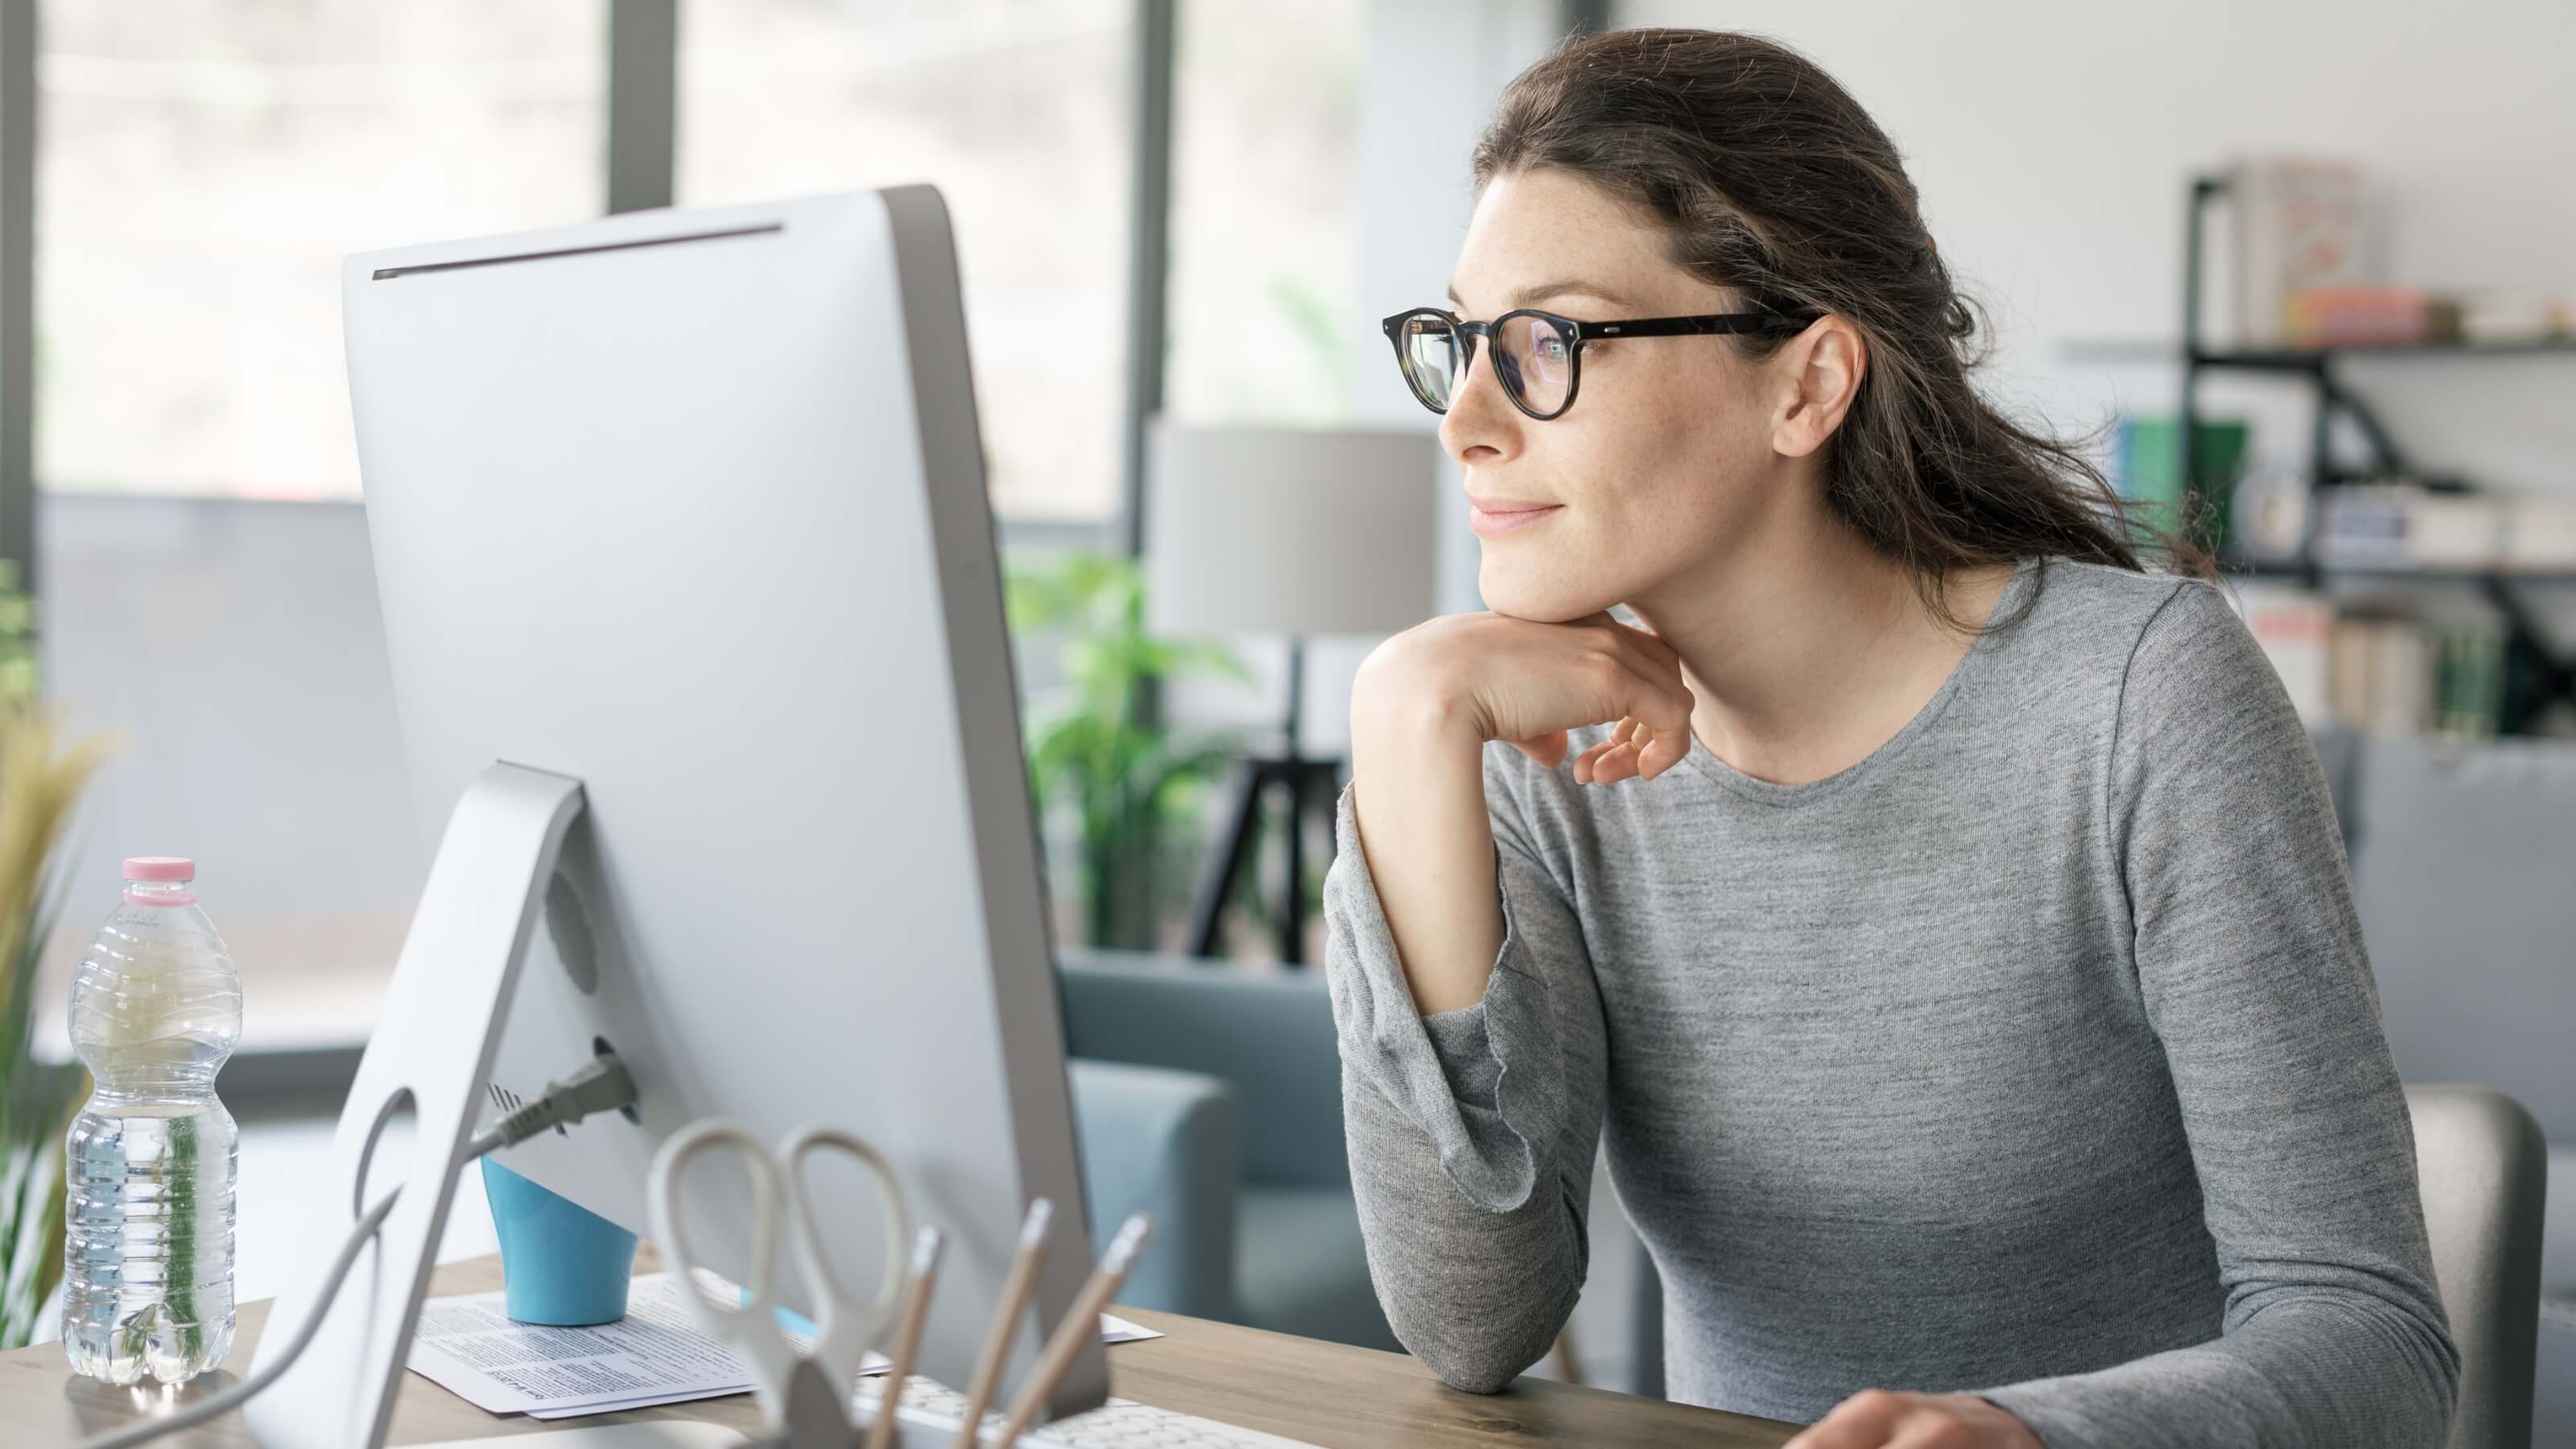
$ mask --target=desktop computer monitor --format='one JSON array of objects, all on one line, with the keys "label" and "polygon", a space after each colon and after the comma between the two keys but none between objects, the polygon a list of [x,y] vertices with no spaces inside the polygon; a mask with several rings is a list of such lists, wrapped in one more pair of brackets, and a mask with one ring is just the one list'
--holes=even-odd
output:
[{"label": "desktop computer monitor", "polygon": [[[658,1143],[695,1119],[722,1113],[772,1141],[808,1121],[853,1129],[892,1159],[920,1217],[950,1237],[919,1371],[964,1384],[1032,1197],[1056,1203],[1054,1241],[1014,1354],[1014,1381],[1075,1297],[1090,1262],[1039,869],[952,240],[936,191],[912,187],[767,205],[623,215],[568,229],[354,257],[344,275],[344,320],[365,501],[405,752],[423,822],[448,828],[372,1059],[400,1033],[476,1036],[475,1018],[429,1027],[449,998],[415,979],[444,970],[431,918],[466,895],[525,907],[524,950],[482,1065],[460,1041],[443,1080],[500,1101],[533,1096],[604,1042],[633,1073],[637,1106],[507,1150],[502,1163],[589,1209],[648,1236],[644,1183]],[[497,762],[578,782],[579,807],[544,880],[515,882],[519,856],[475,846],[464,798]],[[851,1292],[867,1297],[881,1233],[866,1180],[822,1165],[811,1187]],[[713,1267],[748,1282],[750,1199],[711,1171],[691,1175],[691,1248]],[[408,1329],[419,1302],[392,1249],[348,1289]],[[1099,1404],[1107,1383],[1096,1338],[1055,1396],[1059,1415]],[[286,1380],[383,1371],[322,1337]],[[453,1141],[459,1103],[422,1094],[422,1133]],[[338,1146],[369,1128],[371,1078],[364,1068]],[[264,1438],[296,1411],[253,1405]],[[799,1275],[782,1263],[780,1295],[801,1308]],[[433,1244],[445,1213],[438,1211],[407,1230]]]}]

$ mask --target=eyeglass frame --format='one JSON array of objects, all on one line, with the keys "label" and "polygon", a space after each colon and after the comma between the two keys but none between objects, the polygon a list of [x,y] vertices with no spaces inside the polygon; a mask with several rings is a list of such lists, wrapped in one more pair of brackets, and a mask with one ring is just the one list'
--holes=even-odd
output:
[{"label": "eyeglass frame", "polygon": [[1498,385],[1517,409],[1537,422],[1559,419],[1570,409],[1579,394],[1582,351],[1592,340],[1692,335],[1715,335],[1803,330],[1810,323],[1772,312],[1744,312],[1587,322],[1538,309],[1513,309],[1488,322],[1468,322],[1440,308],[1421,307],[1389,316],[1380,323],[1398,358],[1400,372],[1416,399],[1435,414],[1446,416],[1448,408],[1434,403],[1416,381],[1407,360],[1402,325],[1412,319],[1427,316],[1443,320],[1455,334],[1469,339],[1457,376],[1463,379],[1473,367],[1479,338],[1489,346],[1495,334],[1514,318],[1533,317],[1549,323],[1569,340],[1567,395],[1553,412],[1538,413],[1497,373]]}]

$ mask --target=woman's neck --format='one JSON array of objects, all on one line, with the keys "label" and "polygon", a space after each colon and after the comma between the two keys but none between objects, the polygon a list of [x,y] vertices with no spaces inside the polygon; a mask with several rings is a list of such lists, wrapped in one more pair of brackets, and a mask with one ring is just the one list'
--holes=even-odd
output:
[{"label": "woman's neck", "polygon": [[[1911,575],[1841,526],[1819,514],[1769,530],[1725,562],[1680,576],[1630,607],[1680,654],[1694,699],[1693,730],[1700,743],[1731,767],[1756,778],[1790,786],[1828,777],[1861,761],[1901,730],[1941,688],[1975,637],[1946,624],[1926,605]],[[1950,609],[1972,624],[1987,619],[2012,571],[2007,564],[1955,575],[1949,583]]]}]

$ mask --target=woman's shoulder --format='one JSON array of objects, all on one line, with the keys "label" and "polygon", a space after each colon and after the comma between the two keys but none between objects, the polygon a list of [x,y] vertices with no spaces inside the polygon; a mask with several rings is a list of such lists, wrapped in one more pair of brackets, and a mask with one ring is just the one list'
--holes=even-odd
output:
[{"label": "woman's shoulder", "polygon": [[2064,681],[2069,675],[2089,676],[2108,688],[2122,717],[2202,714],[2223,707],[2232,714],[2248,705],[2289,707],[2273,668],[2222,585],[2203,578],[2127,570],[2077,559],[2047,559],[2024,627],[2031,631],[2021,648],[2046,673]]},{"label": "woman's shoulder", "polygon": [[2165,613],[2179,607],[2188,613],[2213,604],[2227,611],[2225,595],[2208,580],[2162,572],[2131,570],[2086,560],[2051,555],[2025,564],[2033,575],[2027,620],[2045,632],[2109,642],[2136,641]]},{"label": "woman's shoulder", "polygon": [[2091,676],[2117,689],[2133,683],[2142,664],[2161,670],[2183,657],[2194,660],[2209,670],[2237,677],[2248,664],[2269,667],[2223,588],[2207,579],[2157,572],[2140,572],[2071,558],[2053,557],[2035,562],[2025,603],[2016,616],[1998,619],[2004,650],[2034,672],[2063,683],[2071,676]]}]

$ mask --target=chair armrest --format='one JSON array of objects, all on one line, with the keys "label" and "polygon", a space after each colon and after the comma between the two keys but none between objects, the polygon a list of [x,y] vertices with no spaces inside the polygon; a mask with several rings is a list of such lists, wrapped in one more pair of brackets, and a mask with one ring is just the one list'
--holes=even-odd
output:
[{"label": "chair armrest", "polygon": [[2564,1298],[2576,1298],[2576,1146],[2552,1146],[2548,1152],[2546,1202],[2543,1234],[2542,1271],[2544,1288]]},{"label": "chair armrest", "polygon": [[1123,1286],[1119,1301],[1146,1308],[1230,1321],[1234,1311],[1237,1200],[1241,1182],[1242,1117],[1232,1086],[1205,1074],[1131,1064],[1072,1059],[1068,1071],[1095,1254],[1133,1211],[1152,1214],[1156,1235]]},{"label": "chair armrest", "polygon": [[1138,953],[1069,949],[1058,952],[1068,1054],[1083,1059],[1125,1062],[1205,1074],[1232,1084],[1244,1117],[1244,1167],[1249,1181],[1283,1185],[1345,1185],[1350,1180],[1342,1117],[1340,1062],[1330,999],[1320,971],[1253,973],[1223,962]]}]

